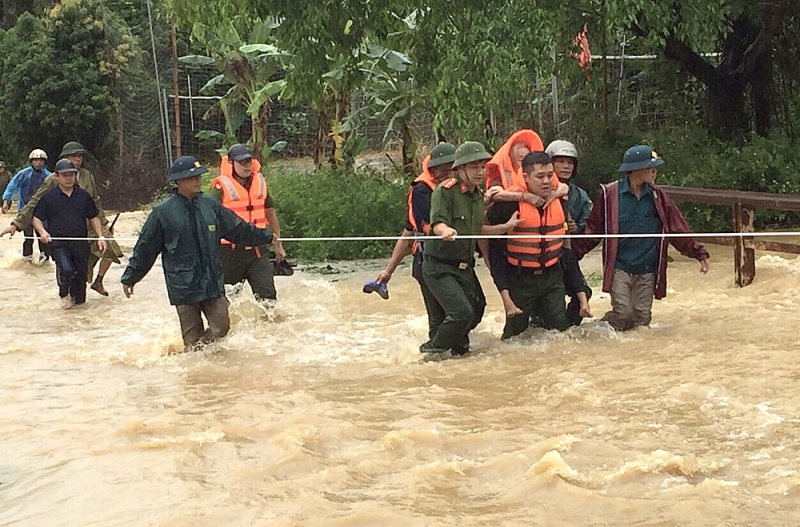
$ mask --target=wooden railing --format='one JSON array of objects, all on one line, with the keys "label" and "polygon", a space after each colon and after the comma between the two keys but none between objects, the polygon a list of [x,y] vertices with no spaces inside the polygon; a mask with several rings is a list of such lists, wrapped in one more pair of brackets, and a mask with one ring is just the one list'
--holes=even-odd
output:
[{"label": "wooden railing", "polygon": [[[665,186],[660,186],[675,202],[690,202],[732,206],[732,232],[743,233],[754,232],[754,213],[756,209],[775,209],[787,211],[800,211],[800,195],[763,193],[728,190]],[[751,284],[755,277],[755,249],[796,254],[800,254],[800,244],[777,242],[757,241],[752,237],[721,237],[717,238],[703,238],[711,243],[716,243],[734,246],[735,282],[741,287]]]}]

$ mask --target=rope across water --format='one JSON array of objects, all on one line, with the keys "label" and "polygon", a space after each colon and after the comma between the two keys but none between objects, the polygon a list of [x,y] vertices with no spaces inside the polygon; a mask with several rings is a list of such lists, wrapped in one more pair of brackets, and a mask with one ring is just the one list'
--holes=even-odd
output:
[{"label": "rope across water", "polygon": [[[766,232],[739,232],[717,233],[690,233],[656,234],[645,233],[639,234],[582,234],[560,235],[545,234],[521,235],[456,235],[454,239],[572,239],[599,239],[622,238],[742,238],[765,237],[800,237],[800,232],[788,231],[777,232],[770,231]],[[353,236],[331,237],[279,238],[283,242],[335,242],[358,241],[395,241],[401,239],[406,239],[418,241],[442,239],[438,236],[406,236],[397,235],[393,236]],[[100,238],[84,237],[51,237],[52,241],[94,241]],[[113,237],[117,241],[137,241],[139,237]],[[36,239],[24,235],[23,239]]]}]

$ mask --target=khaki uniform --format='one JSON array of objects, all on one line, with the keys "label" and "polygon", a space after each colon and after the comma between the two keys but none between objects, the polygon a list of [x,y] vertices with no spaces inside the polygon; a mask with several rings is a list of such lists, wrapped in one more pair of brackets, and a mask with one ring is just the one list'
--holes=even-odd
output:
[{"label": "khaki uniform", "polygon": [[[109,259],[119,264],[123,254],[117,242],[113,239],[113,235],[109,229],[109,223],[104,213],[101,203],[98,185],[93,174],[87,168],[81,168],[78,180],[79,186],[89,194],[94,201],[98,211],[98,218],[101,223],[103,235],[107,240],[105,252],[101,252],[96,241],[90,243],[90,255],[88,265],[88,279],[92,281],[93,268],[100,259]],[[16,226],[18,230],[24,230],[31,223],[36,206],[43,195],[58,184],[55,175],[50,175],[45,181],[11,223]]]},{"label": "khaki uniform", "polygon": [[[422,353],[440,353],[452,350],[457,354],[466,352],[469,348],[469,332],[480,323],[486,306],[485,297],[474,270],[474,255],[476,247],[476,239],[457,239],[453,241],[431,240],[425,241],[422,271],[425,282],[445,313],[444,318],[432,334],[431,339],[420,347]],[[465,185],[454,178],[446,181],[432,193],[430,224],[444,223],[453,228],[461,235],[480,235],[484,215],[483,194],[479,187],[469,191]]]}]

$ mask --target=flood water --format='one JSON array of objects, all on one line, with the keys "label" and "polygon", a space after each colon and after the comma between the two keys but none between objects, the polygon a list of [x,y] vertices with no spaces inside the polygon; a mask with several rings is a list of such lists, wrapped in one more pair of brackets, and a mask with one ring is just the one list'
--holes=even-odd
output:
[{"label": "flood water", "polygon": [[[133,300],[125,300],[118,282],[123,267],[113,266],[105,282],[112,296],[105,299],[90,291],[88,305],[64,313],[59,307],[52,263],[37,267],[20,260],[21,239],[0,239],[0,453],[0,526],[110,526],[208,527],[227,526],[706,526],[797,526],[800,515],[800,300],[800,261],[793,256],[758,255],[756,283],[742,290],[734,287],[731,248],[711,247],[712,271],[703,278],[696,263],[674,253],[667,299],[655,302],[653,327],[618,335],[596,320],[562,334],[536,330],[510,343],[499,343],[503,320],[499,299],[484,268],[479,273],[490,301],[486,318],[473,335],[472,353],[462,358],[424,363],[417,349],[427,331],[420,294],[407,266],[394,273],[388,302],[359,290],[385,262],[346,264],[357,271],[324,276],[304,271],[276,279],[281,303],[267,315],[245,293],[232,303],[233,328],[228,338],[201,351],[182,355],[177,316],[167,301],[160,264],[136,288]],[[118,236],[133,236],[142,219],[124,214],[117,227]],[[591,253],[584,262],[585,274],[601,272],[599,254]],[[594,315],[603,315],[609,299],[595,288]]]}]

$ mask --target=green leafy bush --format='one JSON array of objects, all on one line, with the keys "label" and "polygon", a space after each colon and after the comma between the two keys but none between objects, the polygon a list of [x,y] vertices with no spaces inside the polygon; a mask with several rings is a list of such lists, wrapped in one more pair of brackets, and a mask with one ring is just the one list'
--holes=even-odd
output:
[{"label": "green leafy bush", "polygon": [[[370,169],[363,169],[356,172],[339,168],[326,167],[313,172],[287,171],[265,173],[281,226],[283,238],[386,236],[399,235],[405,223],[406,209],[407,183],[400,174],[386,174]],[[292,242],[285,245],[291,259],[307,261],[364,259],[389,256],[394,241],[343,241],[339,242]]]},{"label": "green leafy bush", "polygon": [[[583,148],[579,182],[594,199],[599,184],[611,181],[621,176],[616,171],[626,149],[635,144],[642,143],[652,146],[666,162],[659,170],[658,184],[714,189],[726,189],[759,192],[800,194],[800,153],[791,139],[786,135],[776,134],[766,138],[754,135],[740,146],[714,138],[699,125],[666,126],[658,130],[639,135],[623,126],[597,135],[594,143]],[[731,207],[689,203],[680,203],[680,207],[695,232],[728,232],[731,228]],[[779,226],[790,228],[800,226],[800,214],[781,211],[758,210],[756,214],[756,229]]]}]

